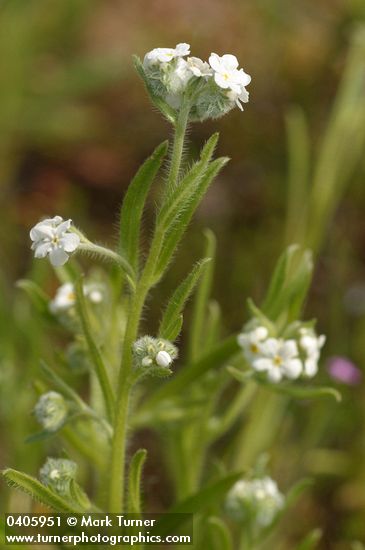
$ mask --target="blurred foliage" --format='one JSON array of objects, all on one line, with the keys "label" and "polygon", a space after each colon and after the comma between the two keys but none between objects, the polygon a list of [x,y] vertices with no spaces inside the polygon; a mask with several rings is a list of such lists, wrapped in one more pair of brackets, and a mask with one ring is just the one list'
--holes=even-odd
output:
[{"label": "blurred foliage", "polygon": [[[158,45],[174,46],[179,41],[189,41],[202,58],[211,52],[234,52],[253,79],[250,89],[251,100],[243,114],[234,112],[220,121],[193,127],[191,137],[193,149],[217,128],[221,133],[219,152],[233,158],[208,195],[186,240],[189,244],[180,254],[180,262],[166,278],[164,292],[173,288],[202,248],[202,229],[209,225],[218,236],[218,253],[213,293],[223,307],[225,327],[237,330],[244,320],[244,304],[248,293],[260,301],[272,266],[285,241],[302,240],[314,247],[319,259],[309,302],[323,332],[329,335],[325,353],[346,355],[363,369],[365,316],[364,188],[365,164],[360,142],[364,137],[365,75],[359,68],[365,57],[364,47],[352,42],[353,31],[365,18],[364,0],[270,1],[211,0],[183,3],[152,0],[148,3],[117,0],[1,0],[0,5],[0,239],[0,355],[1,465],[35,471],[43,459],[40,445],[21,443],[35,427],[30,414],[36,394],[32,386],[38,368],[40,347],[52,356],[53,345],[22,293],[14,289],[14,281],[26,275],[51,295],[56,285],[44,264],[31,267],[27,230],[41,215],[58,213],[77,220],[91,236],[108,234],[117,217],[118,205],[137,166],[165,136],[164,122],[150,109],[141,84],[133,72],[131,53],[141,54]],[[364,387],[345,388],[341,406],[332,401],[291,404],[274,446],[274,462],[281,485],[304,474],[315,474],[317,483],[294,512],[301,521],[286,522],[282,548],[294,548],[316,526],[324,530],[318,547],[335,549],[358,548],[365,539]],[[164,476],[153,440],[146,433],[143,443],[151,447],[152,469],[158,481],[150,488],[157,492]],[[150,305],[151,313],[160,314],[159,293]],[[10,502],[13,510],[26,509],[27,501]],[[334,102],[348,55],[350,60],[335,103]],[[165,497],[161,495],[155,504],[162,507]],[[323,382],[329,377],[322,366]],[[294,440],[285,436],[296,431]],[[305,218],[309,210],[314,218]]]}]

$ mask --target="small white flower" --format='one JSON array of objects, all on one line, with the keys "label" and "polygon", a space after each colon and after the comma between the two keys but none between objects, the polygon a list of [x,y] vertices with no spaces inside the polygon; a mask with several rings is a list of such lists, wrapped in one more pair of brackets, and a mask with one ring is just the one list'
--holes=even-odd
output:
[{"label": "small white flower", "polygon": [[223,89],[229,89],[239,95],[242,93],[244,87],[250,83],[251,77],[243,71],[243,69],[238,70],[238,60],[234,55],[226,54],[221,57],[214,53],[213,52],[209,58],[209,63],[214,72],[214,80],[219,87]]},{"label": "small white flower", "polygon": [[301,337],[300,338],[300,346],[304,351],[306,356],[304,360],[304,373],[309,377],[313,377],[318,371],[318,363],[320,356],[321,348],[324,346],[326,338],[324,335],[317,336],[314,331],[309,329],[304,328],[300,330]]},{"label": "small white flower", "polygon": [[38,422],[41,424],[44,429],[50,432],[55,432],[63,425],[68,413],[67,405],[62,395],[57,392],[51,391],[41,395],[34,409],[34,413]]},{"label": "small white flower", "polygon": [[167,367],[172,363],[172,359],[169,353],[165,351],[159,351],[157,354],[155,359],[158,366],[166,368]]},{"label": "small white flower", "polygon": [[48,255],[52,265],[56,267],[64,265],[67,261],[70,253],[74,252],[80,244],[80,239],[78,235],[69,231],[72,223],[70,219],[65,221],[59,215],[52,218],[43,220],[34,226],[30,232],[30,237],[33,242],[31,247],[34,252],[35,258],[44,258]]},{"label": "small white flower", "polygon": [[268,335],[268,331],[266,327],[260,326],[248,332],[244,332],[238,335],[237,340],[239,345],[243,348],[245,355],[246,359],[251,362],[256,359],[260,356],[263,342],[267,339]]},{"label": "small white flower", "polygon": [[262,346],[262,356],[254,360],[252,364],[253,368],[259,372],[266,372],[270,382],[276,383],[281,381],[283,377],[294,379],[298,378],[302,372],[302,363],[298,357],[298,348],[296,342],[293,340],[285,340],[270,338]]},{"label": "small white flower", "polygon": [[190,53],[190,45],[185,43],[180,43],[174,48],[156,48],[152,50],[145,55],[144,62],[144,66],[147,67],[154,64],[167,63],[171,61],[177,57],[184,57]]},{"label": "small white flower", "polygon": [[195,57],[189,57],[187,60],[187,65],[188,69],[192,72],[194,76],[199,77],[207,77],[212,76],[213,72],[208,63],[203,61],[199,58]]},{"label": "small white flower", "polygon": [[[55,296],[49,305],[50,311],[54,314],[65,312],[73,307],[76,302],[75,286],[69,282],[60,286],[57,290]],[[94,304],[98,304],[103,301],[104,295],[100,285],[92,284],[88,284],[83,287],[84,296]]]},{"label": "small white flower", "polygon": [[246,104],[249,100],[249,94],[245,88],[243,87],[240,93],[238,94],[235,92],[231,90],[227,92],[227,96],[232,102],[236,103],[237,107],[243,112],[243,108],[241,102]]},{"label": "small white flower", "polygon": [[65,311],[69,309],[75,305],[76,300],[76,296],[74,286],[72,283],[65,283],[58,288],[55,295],[54,299],[50,302],[49,307],[50,311],[55,314],[59,312]]}]

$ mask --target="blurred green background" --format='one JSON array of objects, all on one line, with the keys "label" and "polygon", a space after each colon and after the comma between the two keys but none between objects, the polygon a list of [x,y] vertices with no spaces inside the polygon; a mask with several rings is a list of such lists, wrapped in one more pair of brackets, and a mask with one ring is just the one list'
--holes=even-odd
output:
[{"label": "blurred green background", "polygon": [[[98,0],[0,0],[0,286],[0,464],[35,473],[43,456],[42,445],[25,446],[24,439],[35,426],[30,413],[35,400],[32,385],[41,353],[54,345],[44,327],[34,318],[31,306],[14,284],[18,278],[34,276],[51,296],[56,284],[48,265],[32,263],[27,230],[45,215],[70,217],[93,239],[111,243],[118,217],[118,207],[129,182],[142,160],[172,131],[152,108],[131,61],[133,52],[141,56],[154,47],[190,42],[193,55],[207,59],[211,51],[236,54],[245,71],[251,75],[250,100],[243,114],[236,110],[220,120],[192,126],[190,136],[193,153],[214,130],[220,131],[219,154],[230,156],[232,160],[210,190],[184,242],[176,262],[151,305],[152,316],[160,312],[162,298],[202,252],[202,230],[209,225],[218,237],[218,257],[214,294],[221,305],[227,330],[238,330],[246,318],[245,301],[248,295],[260,302],[276,259],[286,243],[296,240],[313,245],[319,256],[307,310],[308,317],[318,317],[319,330],[329,335],[324,356],[345,355],[363,369],[365,358],[365,220],[364,153],[365,45],[357,46],[365,13],[364,0],[278,0],[238,1],[201,0],[197,2]],[[342,387],[344,402],[293,405],[289,422],[297,436],[285,439],[286,426],[275,450],[278,477],[316,474],[316,485],[296,509],[296,523],[283,531],[289,548],[296,535],[319,525],[325,529],[321,548],[347,549],[353,540],[365,541],[365,421],[364,386]],[[336,97],[344,72],[347,76],[347,86],[341,88],[346,107]],[[331,121],[337,138],[324,140]],[[321,379],[330,380],[323,363]],[[322,147],[327,142],[327,162]],[[148,215],[152,222],[153,200]],[[146,223],[146,242],[150,232]]]}]

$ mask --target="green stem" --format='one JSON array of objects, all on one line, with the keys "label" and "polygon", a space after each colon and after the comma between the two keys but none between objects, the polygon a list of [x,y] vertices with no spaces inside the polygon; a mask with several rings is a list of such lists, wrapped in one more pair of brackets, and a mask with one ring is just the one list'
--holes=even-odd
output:
[{"label": "green stem", "polygon": [[[133,289],[135,288],[135,275],[134,271],[130,265],[127,260],[117,253],[112,250],[96,244],[89,241],[82,235],[82,241],[79,245],[77,249],[78,252],[84,252],[88,253],[92,255],[94,254],[106,260],[110,260],[118,266],[122,271],[126,273],[128,281]],[[73,231],[79,234],[79,231]]]},{"label": "green stem", "polygon": [[[126,439],[128,426],[129,394],[133,383],[132,376],[132,347],[137,337],[140,320],[147,295],[154,282],[154,272],[162,244],[162,233],[156,227],[149,254],[140,279],[137,284],[135,292],[131,297],[129,312],[123,344],[122,361],[119,373],[116,409],[109,474],[110,478],[108,511],[116,513],[124,509],[125,473]],[[182,106],[175,130],[175,137],[171,160],[169,176],[167,186],[175,186],[179,177],[186,129],[190,107],[189,102],[184,102]]]}]

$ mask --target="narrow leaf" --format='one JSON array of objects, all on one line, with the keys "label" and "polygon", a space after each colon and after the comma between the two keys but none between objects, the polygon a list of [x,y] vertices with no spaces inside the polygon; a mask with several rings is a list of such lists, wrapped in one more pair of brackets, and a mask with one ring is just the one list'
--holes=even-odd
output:
[{"label": "narrow leaf", "polygon": [[277,297],[282,291],[286,282],[288,272],[288,268],[290,261],[292,257],[299,249],[299,245],[291,245],[285,250],[279,258],[275,267],[264,302],[262,306],[262,310],[269,315],[273,304],[276,301]]},{"label": "narrow leaf", "polygon": [[94,340],[88,316],[84,294],[81,279],[78,279],[75,284],[75,288],[77,299],[76,303],[78,312],[80,319],[83,332],[95,370],[104,398],[108,419],[112,419],[114,414],[114,394],[105,364],[98,347]]},{"label": "narrow leaf", "polygon": [[166,234],[161,249],[161,253],[155,270],[154,279],[157,283],[165,271],[180,241],[196,210],[210,185],[216,176],[229,160],[228,158],[221,158],[212,162],[207,169],[198,187],[192,196],[186,209],[182,212],[180,216],[176,218],[174,224]]},{"label": "narrow leaf", "polygon": [[217,550],[233,550],[233,543],[231,535],[229,530],[225,523],[218,517],[215,516],[208,518],[207,525],[208,526],[210,539],[214,549]]},{"label": "narrow leaf", "polygon": [[275,334],[276,331],[275,326],[270,320],[255,304],[251,298],[250,297],[247,301],[248,308],[251,313],[252,316],[257,318],[263,326],[265,326],[271,334]]},{"label": "narrow leaf", "polygon": [[204,256],[213,259],[206,268],[200,279],[195,297],[192,317],[190,325],[190,340],[189,345],[190,351],[189,356],[191,360],[196,360],[201,353],[203,341],[205,334],[205,330],[207,319],[207,315],[208,303],[211,291],[214,268],[214,263],[216,248],[216,240],[212,231],[206,229],[205,234],[206,244]]},{"label": "narrow leaf", "polygon": [[[314,550],[322,537],[322,530],[318,528],[317,528],[312,531],[297,545],[295,550]],[[355,548],[352,549],[355,550]]]},{"label": "narrow leaf", "polygon": [[176,323],[179,322],[180,317],[186,303],[193,291],[199,279],[203,273],[210,259],[206,258],[196,264],[190,273],[174,292],[167,306],[161,321],[159,332],[159,337],[169,339],[170,335],[176,330]]},{"label": "narrow leaf", "polygon": [[24,492],[32,497],[33,499],[38,501],[52,509],[58,512],[79,513],[83,511],[78,504],[58,495],[57,495],[35,478],[24,473],[13,469],[7,469],[2,472],[2,474],[8,485]]},{"label": "narrow leaf", "polygon": [[292,397],[299,399],[311,399],[321,397],[332,397],[338,402],[340,402],[342,398],[341,393],[337,390],[331,387],[317,387],[294,385],[274,384],[270,384],[270,388],[274,391],[280,393],[286,394]]},{"label": "narrow leaf", "polygon": [[166,154],[168,146],[167,140],[157,147],[153,153],[144,163],[138,171],[129,186],[122,204],[120,226],[120,250],[125,256],[135,271],[136,273],[138,269],[138,259],[139,241],[141,222],[143,211],[146,199],[151,186]]},{"label": "narrow leaf", "polygon": [[254,375],[254,373],[252,370],[248,371],[243,371],[236,368],[232,366],[227,366],[227,370],[232,377],[236,380],[242,383],[245,383],[252,379]]},{"label": "narrow leaf", "polygon": [[54,320],[50,312],[49,307],[49,299],[45,292],[37,284],[32,281],[25,279],[21,279],[16,282],[16,287],[24,290],[29,297],[32,303],[41,315],[49,319]]},{"label": "narrow leaf", "polygon": [[144,449],[139,449],[134,455],[131,461],[129,470],[128,497],[128,513],[141,514],[141,481],[142,469],[147,457],[147,451]]},{"label": "narrow leaf", "polygon": [[82,489],[74,479],[72,479],[70,483],[70,495],[73,500],[77,503],[80,508],[84,510],[88,510],[91,508],[91,504],[89,499],[85,492]]}]

